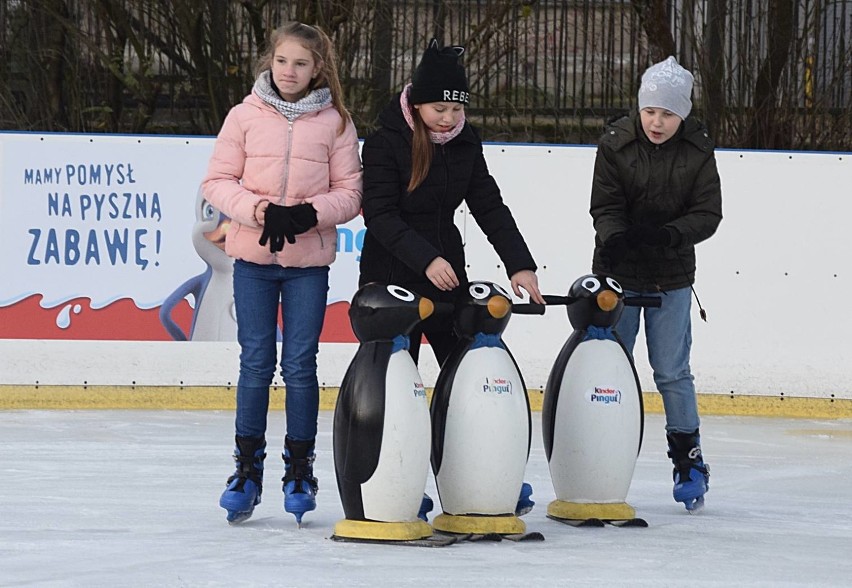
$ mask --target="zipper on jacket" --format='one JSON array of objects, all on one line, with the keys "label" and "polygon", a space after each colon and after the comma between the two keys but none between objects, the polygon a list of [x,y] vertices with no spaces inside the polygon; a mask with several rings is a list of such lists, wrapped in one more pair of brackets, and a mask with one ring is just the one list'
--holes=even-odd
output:
[{"label": "zipper on jacket", "polygon": [[282,194],[282,206],[286,200],[286,197],[289,180],[289,170],[292,148],[293,122],[288,119],[287,153],[286,153],[284,171],[284,178]]},{"label": "zipper on jacket", "polygon": [[[443,207],[445,200],[443,197],[439,202],[438,229],[438,240],[442,256],[446,254],[443,243],[442,234],[443,212]],[[449,185],[449,166],[446,154],[446,146],[444,144],[440,145],[445,177],[444,188],[443,192],[447,196]]]},{"label": "zipper on jacket", "polygon": [[[282,206],[284,206],[286,201],[286,196],[289,180],[289,168],[292,149],[293,121],[287,119],[288,123],[287,144],[285,160],[283,174],[284,172],[284,177],[282,193]],[[281,252],[276,252],[275,257],[277,258]]]}]

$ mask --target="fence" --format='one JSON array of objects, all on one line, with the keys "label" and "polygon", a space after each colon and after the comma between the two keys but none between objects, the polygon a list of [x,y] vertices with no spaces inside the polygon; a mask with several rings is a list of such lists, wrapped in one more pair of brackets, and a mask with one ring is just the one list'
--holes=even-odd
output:
[{"label": "fence", "polygon": [[429,37],[463,45],[474,97],[469,116],[479,124],[486,140],[573,143],[594,143],[605,120],[634,106],[640,73],[669,49],[696,74],[695,109],[708,123],[720,146],[852,150],[852,0],[667,0],[663,1],[475,0],[252,1],[180,0],[166,3],[153,0],[0,0],[0,49],[4,58],[0,67],[0,128],[13,129],[203,134],[215,134],[227,109],[242,98],[252,84],[252,61],[263,44],[268,29],[292,18],[319,24],[332,34],[340,54],[342,80],[359,132],[369,133],[382,106],[409,78]]}]

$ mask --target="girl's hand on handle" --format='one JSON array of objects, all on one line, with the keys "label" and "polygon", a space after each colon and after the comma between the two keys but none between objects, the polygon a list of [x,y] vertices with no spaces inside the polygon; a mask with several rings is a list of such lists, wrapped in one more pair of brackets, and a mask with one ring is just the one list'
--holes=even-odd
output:
[{"label": "girl's hand on handle", "polygon": [[450,263],[441,257],[436,257],[427,267],[425,273],[428,279],[440,290],[445,291],[449,291],[459,286],[459,281]]},{"label": "girl's hand on handle", "polygon": [[520,270],[511,276],[511,284],[514,294],[521,299],[522,295],[520,288],[523,288],[529,295],[532,302],[540,304],[546,304],[546,303],[539,289],[537,275],[531,270]]}]

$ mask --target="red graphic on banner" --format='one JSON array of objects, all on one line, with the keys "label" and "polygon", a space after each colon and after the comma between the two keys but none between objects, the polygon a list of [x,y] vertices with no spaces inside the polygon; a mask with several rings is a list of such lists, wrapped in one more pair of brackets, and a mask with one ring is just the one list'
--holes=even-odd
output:
[{"label": "red graphic on banner", "polygon": [[[40,305],[41,295],[33,295],[10,306],[0,307],[0,338],[5,339],[93,340],[166,341],[172,340],[160,321],[159,314],[160,308],[140,309],[129,299],[122,299],[102,308],[92,309],[88,298],[77,298],[66,301],[55,307],[45,308]],[[349,343],[358,341],[351,329],[348,316],[349,302],[339,302],[328,306],[320,342]],[[172,309],[171,317],[185,332],[189,332],[194,310],[185,299]]]}]

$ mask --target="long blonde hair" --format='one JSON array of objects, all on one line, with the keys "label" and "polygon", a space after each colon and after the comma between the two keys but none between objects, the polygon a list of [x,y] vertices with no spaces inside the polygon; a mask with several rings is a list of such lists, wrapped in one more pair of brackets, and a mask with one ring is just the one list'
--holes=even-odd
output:
[{"label": "long blonde hair", "polygon": [[407,188],[409,193],[415,190],[425,179],[431,167],[434,150],[434,146],[428,129],[421,117],[418,110],[412,105],[407,105],[411,110],[413,125],[412,152],[412,168],[410,181]]},{"label": "long blonde hair", "polygon": [[331,93],[332,104],[341,116],[341,124],[337,134],[342,134],[351,118],[344,104],[342,87],[340,83],[337,66],[337,60],[332,41],[324,31],[318,27],[292,21],[282,25],[271,32],[267,48],[259,57],[255,73],[256,77],[264,71],[271,68],[275,50],[286,38],[296,38],[304,48],[315,54],[321,66],[317,76],[311,80],[308,87],[309,91],[324,87],[328,87]]}]

